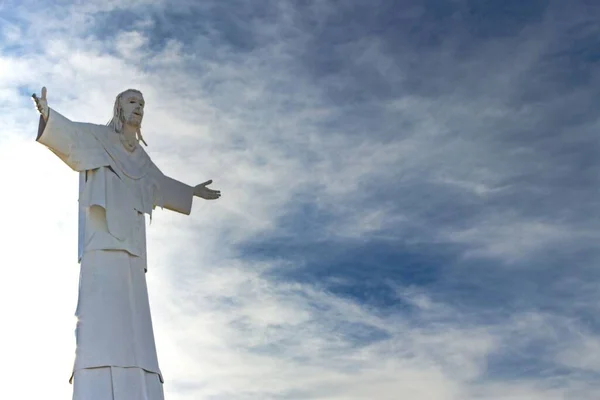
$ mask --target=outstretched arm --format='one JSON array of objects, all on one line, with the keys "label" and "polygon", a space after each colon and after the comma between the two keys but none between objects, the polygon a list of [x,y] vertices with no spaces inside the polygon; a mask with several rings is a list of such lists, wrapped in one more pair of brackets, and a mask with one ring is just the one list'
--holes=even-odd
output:
[{"label": "outstretched arm", "polygon": [[106,165],[110,165],[109,157],[96,140],[88,131],[91,128],[84,128],[85,124],[77,123],[70,120],[54,110],[50,111],[46,97],[48,92],[43,86],[40,97],[33,93],[32,98],[40,115],[38,134],[36,140],[47,147],[72,169],[78,171],[97,168]]},{"label": "outstretched arm", "polygon": [[160,194],[159,199],[156,205],[173,211],[189,215],[191,212],[193,197],[196,196],[208,200],[213,200],[218,199],[221,195],[220,191],[208,188],[207,186],[212,183],[212,179],[203,183],[193,187],[169,177],[163,174],[160,179]]},{"label": "outstretched arm", "polygon": [[160,193],[155,204],[158,206],[173,211],[188,215],[191,213],[193,197],[193,187],[162,174],[159,181]]}]

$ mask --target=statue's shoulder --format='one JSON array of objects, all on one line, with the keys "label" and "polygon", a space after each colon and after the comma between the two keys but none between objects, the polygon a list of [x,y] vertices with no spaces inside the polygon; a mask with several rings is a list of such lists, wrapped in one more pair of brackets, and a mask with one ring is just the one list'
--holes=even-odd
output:
[{"label": "statue's shoulder", "polygon": [[77,134],[74,138],[71,148],[71,162],[76,165],[77,170],[89,170],[111,165],[111,158],[106,148],[105,144],[109,133],[106,126],[88,123],[83,123],[77,122],[76,128]]},{"label": "statue's shoulder", "polygon": [[94,135],[100,135],[107,136],[113,131],[112,128],[106,125],[86,122],[77,122],[81,129],[89,130],[89,131],[94,133]]},{"label": "statue's shoulder", "polygon": [[114,133],[110,127],[103,125],[83,122],[78,124],[79,138],[81,145],[86,147],[90,147],[106,148],[110,141],[111,133]]}]

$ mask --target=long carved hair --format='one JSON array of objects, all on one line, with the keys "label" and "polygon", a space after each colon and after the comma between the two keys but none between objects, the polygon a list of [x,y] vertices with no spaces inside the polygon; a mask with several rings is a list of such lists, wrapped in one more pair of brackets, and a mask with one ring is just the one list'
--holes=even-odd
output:
[{"label": "long carved hair", "polygon": [[[121,100],[124,94],[130,92],[136,93],[143,96],[140,90],[134,89],[128,89],[117,95],[114,105],[113,112],[113,118],[106,124],[111,128],[117,133],[121,133],[123,128],[124,118],[123,111],[121,105]],[[147,144],[143,138],[141,131],[141,123],[137,130],[136,135],[138,142],[140,141],[147,146]]]}]

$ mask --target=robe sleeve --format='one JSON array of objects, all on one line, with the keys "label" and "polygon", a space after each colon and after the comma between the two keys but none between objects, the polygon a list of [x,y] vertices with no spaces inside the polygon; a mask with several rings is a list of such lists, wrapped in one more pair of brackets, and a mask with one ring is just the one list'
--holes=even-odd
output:
[{"label": "robe sleeve", "polygon": [[47,147],[72,169],[79,172],[110,165],[110,160],[108,155],[94,136],[89,130],[103,128],[105,128],[91,124],[80,123],[71,121],[51,108],[47,122],[40,116],[37,141]]},{"label": "robe sleeve", "polygon": [[184,214],[190,215],[192,206],[194,193],[194,188],[188,185],[160,173],[158,181],[159,190],[159,194],[156,199],[155,205],[161,207]]}]

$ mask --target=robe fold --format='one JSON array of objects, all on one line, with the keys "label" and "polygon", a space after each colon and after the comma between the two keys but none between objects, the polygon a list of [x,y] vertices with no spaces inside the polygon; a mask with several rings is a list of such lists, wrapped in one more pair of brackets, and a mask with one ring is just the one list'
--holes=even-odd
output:
[{"label": "robe fold", "polygon": [[[163,175],[140,145],[129,153],[122,145],[118,133],[106,126],[71,121],[51,108],[47,123],[41,117],[37,141],[45,145],[73,170],[81,173],[80,202],[80,243],[79,247],[80,275],[76,336],[77,347],[72,377],[74,381],[74,399],[99,400],[112,399],[161,400],[163,378],[158,363],[152,326],[145,275],[147,270],[146,251],[145,214],[151,215],[156,206],[187,214],[192,211],[193,187]],[[86,394],[94,387],[111,387],[111,392],[90,397]],[[137,393],[134,397],[126,393]]]}]

